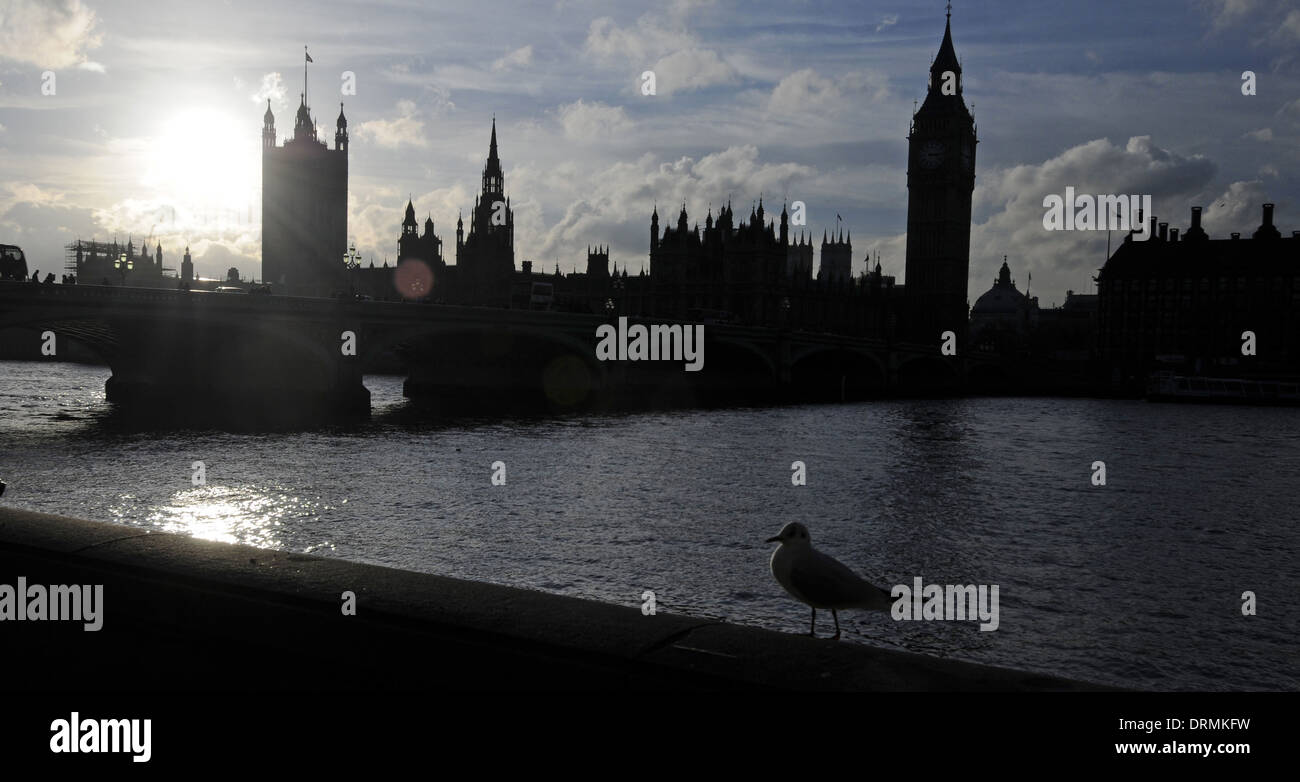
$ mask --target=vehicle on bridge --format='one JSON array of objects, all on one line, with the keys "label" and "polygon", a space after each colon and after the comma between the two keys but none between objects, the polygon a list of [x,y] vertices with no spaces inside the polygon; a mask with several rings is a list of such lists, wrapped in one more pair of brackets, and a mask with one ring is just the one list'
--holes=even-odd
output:
[{"label": "vehicle on bridge", "polygon": [[17,246],[0,244],[0,280],[26,281],[29,277],[24,252]]}]

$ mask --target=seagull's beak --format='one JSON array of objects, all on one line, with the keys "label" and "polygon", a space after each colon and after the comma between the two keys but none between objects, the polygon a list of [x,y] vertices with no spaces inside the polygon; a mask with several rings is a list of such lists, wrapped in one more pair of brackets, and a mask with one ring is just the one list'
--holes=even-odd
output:
[{"label": "seagull's beak", "polygon": [[776,542],[780,542],[781,538],[779,536],[775,536],[766,540],[765,542],[769,543]]}]

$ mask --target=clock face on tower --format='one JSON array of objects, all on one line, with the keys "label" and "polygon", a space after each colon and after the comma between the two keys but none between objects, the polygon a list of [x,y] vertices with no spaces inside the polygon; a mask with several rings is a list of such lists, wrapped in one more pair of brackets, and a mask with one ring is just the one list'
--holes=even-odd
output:
[{"label": "clock face on tower", "polygon": [[919,161],[922,167],[928,169],[932,169],[940,165],[944,158],[945,147],[940,141],[928,141],[921,148],[919,156]]}]

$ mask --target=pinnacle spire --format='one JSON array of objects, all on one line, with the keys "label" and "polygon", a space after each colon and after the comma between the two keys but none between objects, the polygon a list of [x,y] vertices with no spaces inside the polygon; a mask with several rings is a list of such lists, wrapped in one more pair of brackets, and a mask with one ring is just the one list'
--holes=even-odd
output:
[{"label": "pinnacle spire", "polygon": [[[946,23],[944,37],[937,55],[931,69],[932,74],[938,73],[941,78],[943,71],[952,71],[957,74],[961,74],[961,68],[958,62],[952,39],[950,17],[949,11],[949,19]],[[942,79],[936,79],[933,83],[938,84]]]}]

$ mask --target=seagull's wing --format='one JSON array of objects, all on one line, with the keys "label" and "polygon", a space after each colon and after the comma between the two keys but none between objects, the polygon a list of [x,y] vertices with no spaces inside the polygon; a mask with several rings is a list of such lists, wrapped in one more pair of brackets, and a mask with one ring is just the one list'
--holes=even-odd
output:
[{"label": "seagull's wing", "polygon": [[872,610],[888,610],[892,602],[889,593],[867,582],[837,560],[818,551],[811,550],[791,563],[790,574],[791,583],[811,605],[823,608],[860,608]]}]

